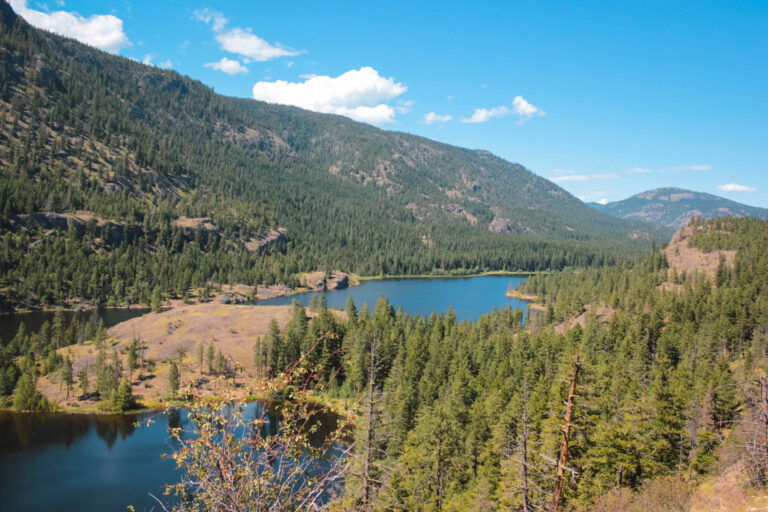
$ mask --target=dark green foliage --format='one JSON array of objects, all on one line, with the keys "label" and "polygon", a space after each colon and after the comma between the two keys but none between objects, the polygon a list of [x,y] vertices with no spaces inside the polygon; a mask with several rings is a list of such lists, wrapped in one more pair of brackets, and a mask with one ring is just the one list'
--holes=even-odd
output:
[{"label": "dark green foliage", "polygon": [[168,384],[170,392],[171,397],[175,399],[180,385],[180,376],[179,372],[178,367],[175,361],[171,361],[170,366],[168,380]]},{"label": "dark green foliage", "polygon": [[15,409],[29,411],[45,411],[50,409],[51,405],[37,389],[36,384],[36,377],[33,371],[23,373],[17,383],[14,396],[13,405]]},{"label": "dark green foliage", "polygon": [[[8,18],[0,31],[0,69],[5,70],[0,107],[0,158],[7,163],[0,173],[0,282],[6,306],[63,304],[82,299],[98,304],[149,304],[158,309],[165,299],[189,297],[193,290],[204,296],[221,283],[298,285],[299,272],[335,268],[362,274],[458,274],[488,270],[544,270],[624,261],[649,242],[652,228],[598,214],[561,189],[521,167],[483,152],[461,149],[401,133],[384,131],[340,117],[313,113],[294,108],[219,96],[202,84],[172,72],[144,66],[29,27],[23,20]],[[489,224],[496,218],[507,220],[509,233],[489,233]],[[204,222],[181,223],[179,218],[205,218]],[[276,235],[260,246],[260,236]],[[91,213],[74,218],[73,213],[84,210]],[[41,68],[50,79],[41,81]],[[276,236],[278,226],[288,230]]]},{"label": "dark green foliage", "polygon": [[122,378],[119,385],[111,397],[110,404],[112,412],[119,413],[125,412],[134,406],[135,404],[130,383],[127,379]]},{"label": "dark green foliage", "polygon": [[64,361],[61,368],[61,379],[62,383],[66,388],[67,393],[66,398],[68,399],[74,385],[74,378],[71,358],[67,357]]},{"label": "dark green foliage", "polygon": [[[322,313],[304,326],[303,312],[297,308],[291,330],[307,330],[306,340],[328,331],[340,336],[343,355],[338,368],[339,393],[366,402],[367,359],[374,336],[380,343],[376,390],[382,394],[381,412],[387,435],[379,448],[387,454],[387,485],[376,490],[377,507],[401,510],[432,510],[501,509],[519,507],[521,416],[523,380],[527,385],[530,502],[547,503],[553,484],[554,466],[560,445],[568,378],[576,352],[582,360],[568,465],[580,473],[579,480],[567,479],[565,497],[570,503],[588,508],[595,496],[618,485],[636,490],[651,479],[673,474],[704,473],[713,468],[720,440],[733,429],[739,410],[752,400],[744,393],[754,386],[745,367],[749,352],[752,371],[768,369],[763,333],[768,307],[764,295],[768,289],[768,222],[734,221],[732,247],[741,247],[728,271],[731,277],[717,286],[703,276],[685,276],[679,290],[669,292],[660,284],[673,276],[662,253],[655,253],[626,266],[531,277],[524,287],[547,302],[550,312],[534,317],[535,329],[522,327],[523,312],[504,310],[485,315],[474,323],[457,323],[453,313],[425,318],[396,314],[385,298],[379,300],[371,316],[365,309],[338,331],[329,323],[320,328]],[[563,320],[586,312],[588,305],[613,305],[609,319],[587,312],[583,328],[579,324],[560,335],[553,328]],[[350,488],[352,503],[359,503],[359,470]]]}]

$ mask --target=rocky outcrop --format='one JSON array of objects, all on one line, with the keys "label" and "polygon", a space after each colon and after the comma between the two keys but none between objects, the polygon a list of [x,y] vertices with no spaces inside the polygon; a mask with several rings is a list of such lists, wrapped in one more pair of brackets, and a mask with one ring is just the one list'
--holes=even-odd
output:
[{"label": "rocky outcrop", "polygon": [[346,273],[338,271],[334,271],[326,278],[326,273],[322,271],[318,271],[306,275],[305,280],[305,284],[310,290],[317,291],[325,290],[329,291],[347,288],[349,285],[349,277]]},{"label": "rocky outcrop", "polygon": [[498,217],[495,217],[488,227],[488,231],[496,233],[508,233],[512,231],[510,219]]},{"label": "rocky outcrop", "polygon": [[244,243],[246,248],[249,252],[257,252],[263,248],[282,240],[286,240],[287,230],[284,228],[276,228],[278,229],[273,229],[258,238],[253,238]]},{"label": "rocky outcrop", "polygon": [[692,273],[700,271],[705,273],[710,279],[714,278],[720,263],[721,256],[725,258],[726,263],[732,267],[737,250],[716,250],[705,252],[698,248],[689,246],[689,238],[701,230],[710,228],[707,226],[694,226],[688,225],[679,229],[675,234],[664,252],[670,267],[675,269],[679,274],[683,272]]}]

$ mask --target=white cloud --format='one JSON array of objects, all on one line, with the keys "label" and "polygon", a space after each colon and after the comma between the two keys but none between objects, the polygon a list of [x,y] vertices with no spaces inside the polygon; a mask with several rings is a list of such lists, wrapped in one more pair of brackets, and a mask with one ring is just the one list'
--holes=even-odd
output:
[{"label": "white cloud", "polygon": [[252,33],[249,29],[234,28],[226,32],[219,33],[215,36],[223,49],[231,53],[236,53],[254,61],[260,62],[267,61],[282,57],[298,55],[305,52],[281,46],[279,44],[273,45]]},{"label": "white cloud", "polygon": [[424,122],[429,125],[438,122],[446,122],[452,119],[452,115],[440,115],[433,112],[428,112],[424,117]]},{"label": "white cloud", "polygon": [[146,54],[142,60],[141,63],[145,65],[151,65],[152,63],[153,56],[149,54]]},{"label": "white cloud", "polygon": [[228,22],[228,19],[220,12],[206,8],[197,10],[193,13],[197,19],[206,23],[211,23],[213,31],[218,32],[223,29]]},{"label": "white cloud", "polygon": [[[282,46],[277,43],[271,44],[254,34],[250,28],[233,28],[227,31],[223,31],[229,20],[221,12],[205,8],[194,11],[195,18],[207,24],[211,24],[211,28],[216,34],[216,39],[224,50],[243,56],[246,63],[251,61],[264,62],[282,57],[299,55],[306,52]],[[293,62],[289,62],[288,67],[292,66]],[[230,65],[229,69],[235,69]],[[244,72],[240,70],[235,72]]]},{"label": "white cloud", "polygon": [[605,205],[609,202],[607,198],[603,198],[596,202],[598,202],[598,204]]},{"label": "white cloud", "polygon": [[508,115],[510,112],[506,106],[501,106],[490,109],[481,108],[475,109],[473,115],[469,118],[462,118],[461,121],[467,123],[478,123],[485,122],[494,117],[502,117]]},{"label": "white cloud", "polygon": [[220,61],[207,63],[206,62],[205,67],[221,71],[230,75],[233,75],[243,73],[248,73],[248,68],[242,65],[239,61],[230,59],[223,57]]},{"label": "white cloud", "polygon": [[646,174],[665,171],[661,170],[657,171],[652,169],[637,167],[625,170],[616,172],[593,173],[587,174],[572,170],[560,169],[552,169],[552,175],[554,176],[547,178],[551,181],[556,182],[565,182],[569,181],[576,182],[583,182],[595,180],[607,180],[618,179],[623,176],[639,174]]},{"label": "white cloud", "polygon": [[168,59],[164,61],[157,64],[157,67],[165,69],[171,69],[173,66],[172,60]]},{"label": "white cloud", "polygon": [[537,107],[531,104],[521,96],[516,96],[513,100],[513,106],[514,110],[520,117],[520,124],[528,120],[535,115],[538,116],[544,116],[546,113]]},{"label": "white cloud", "polygon": [[22,17],[33,26],[47,30],[63,36],[70,37],[82,42],[111,53],[118,53],[121,49],[130,45],[130,41],[123,31],[123,20],[112,15],[93,15],[87,18],[73,12],[63,11],[55,11],[47,13],[27,8],[27,0],[11,0],[11,5],[16,13]]},{"label": "white cloud", "polygon": [[693,171],[708,171],[712,169],[711,165],[684,165],[682,166],[670,167],[671,170],[676,172]]},{"label": "white cloud", "polygon": [[462,118],[461,121],[467,123],[480,123],[488,121],[495,117],[504,117],[511,114],[515,114],[519,116],[518,124],[522,124],[535,116],[544,116],[546,113],[539,108],[531,104],[521,96],[517,96],[513,99],[512,108],[501,106],[489,109],[481,108],[475,109],[473,115],[468,118]]},{"label": "white cloud", "polygon": [[756,192],[757,190],[756,188],[749,186],[732,183],[721,185],[717,187],[720,191],[734,192]]},{"label": "white cloud", "polygon": [[405,101],[398,101],[398,106],[395,107],[395,111],[399,114],[403,114],[411,112],[413,108],[412,108],[415,103],[415,100],[409,100]]},{"label": "white cloud", "polygon": [[595,174],[568,174],[551,177],[548,179],[553,182],[566,182],[570,181],[575,182],[583,182],[595,180],[603,180],[618,179],[621,175],[618,173],[599,173]]},{"label": "white cloud", "polygon": [[356,120],[373,124],[382,124],[394,122],[395,108],[385,103],[406,92],[408,88],[392,79],[381,77],[376,70],[370,67],[363,67],[358,70],[350,70],[337,77],[323,76],[313,76],[306,78],[304,82],[289,82],[280,80],[272,82],[266,81],[257,82],[253,87],[253,99],[276,103],[292,105],[318,112],[340,114]]}]

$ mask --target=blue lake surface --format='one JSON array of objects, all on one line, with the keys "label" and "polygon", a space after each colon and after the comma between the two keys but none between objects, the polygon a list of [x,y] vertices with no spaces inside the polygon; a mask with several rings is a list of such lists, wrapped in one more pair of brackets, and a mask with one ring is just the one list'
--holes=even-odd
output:
[{"label": "blue lake surface", "polygon": [[[126,511],[129,504],[137,511],[163,510],[153,495],[168,505],[173,502],[163,496],[164,485],[178,482],[180,476],[170,455],[178,448],[178,442],[169,435],[169,427],[191,428],[184,409],[175,409],[169,413],[157,412],[134,415],[105,415],[41,414],[0,411],[0,510],[7,512],[46,512]],[[309,439],[317,447],[336,424],[334,417],[326,415],[319,418],[319,428]],[[253,402],[245,407],[245,419],[262,415],[261,403]],[[279,423],[277,416],[267,413],[266,433],[272,433]],[[169,454],[164,461],[161,454]],[[147,426],[150,417],[154,422]]]},{"label": "blue lake surface", "polygon": [[[526,276],[513,276],[491,275],[486,276],[459,278],[416,278],[364,281],[358,286],[326,292],[326,297],[329,307],[343,308],[349,296],[353,298],[359,310],[364,302],[372,312],[379,296],[386,296],[395,308],[402,306],[404,311],[412,315],[429,315],[434,312],[441,313],[453,307],[458,320],[475,320],[495,307],[500,309],[507,307],[526,309],[527,302],[505,296],[508,286],[514,287],[526,279]],[[295,299],[308,306],[314,292],[258,301],[259,305],[282,305],[289,304]]]},{"label": "blue lake surface", "polygon": [[[167,431],[170,422],[174,426],[185,422],[184,412],[172,417],[160,414],[151,426],[134,427],[134,423],[148,416],[46,415],[0,411],[0,510],[5,512],[28,511],[86,512],[91,511],[124,511],[129,503],[137,510],[162,510],[149,493],[161,497],[164,484],[179,481],[172,459],[162,460],[160,454],[173,452],[174,444]],[[428,315],[454,309],[459,320],[474,320],[495,308],[526,308],[526,302],[504,296],[509,285],[514,286],[525,280],[526,276],[483,276],[467,278],[390,279],[364,282],[358,286],[325,293],[329,306],[343,308],[348,297],[352,296],[359,310],[365,302],[372,311],[379,296],[387,296],[395,308],[401,307],[411,315]],[[28,332],[37,330],[43,321],[52,319],[50,312],[4,317],[3,330],[12,336],[20,321],[27,322]],[[308,306],[312,293],[258,302],[263,305],[290,304],[295,298]],[[108,325],[145,312],[135,310],[121,310],[104,320]]]}]

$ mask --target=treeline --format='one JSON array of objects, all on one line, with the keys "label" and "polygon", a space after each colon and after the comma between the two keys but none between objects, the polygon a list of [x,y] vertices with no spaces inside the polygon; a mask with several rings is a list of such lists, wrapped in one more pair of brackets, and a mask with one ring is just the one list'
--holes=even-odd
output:
[{"label": "treeline", "polygon": [[[489,270],[554,270],[567,267],[610,264],[632,258],[648,243],[649,228],[600,215],[529,171],[484,153],[460,149],[405,135],[383,131],[334,116],[315,114],[292,108],[217,96],[210,88],[173,72],[144,66],[29,27],[3,3],[0,66],[0,221],[0,291],[6,307],[63,304],[68,300],[81,299],[105,304],[149,302],[155,289],[163,296],[182,296],[209,283],[295,284],[297,272],[337,268],[362,275],[473,272]],[[89,211],[96,229],[37,228],[18,217],[43,212],[71,213]],[[214,229],[192,237],[174,224],[179,217],[207,217]],[[287,238],[255,251],[246,246],[277,227],[287,228]],[[509,217],[511,234],[489,233],[487,226],[497,216]],[[447,212],[453,202],[478,222]],[[446,190],[462,189],[449,197]]]},{"label": "treeline", "polygon": [[[14,337],[4,346],[0,347],[0,406],[11,405],[18,410],[37,411],[56,410],[57,404],[46,399],[38,389],[37,384],[39,376],[58,374],[57,379],[66,390],[66,398],[79,392],[80,399],[100,400],[102,409],[117,413],[125,411],[135,406],[130,384],[134,370],[144,368],[143,353],[146,347],[136,338],[125,349],[125,367],[117,350],[107,347],[107,335],[103,322],[95,315],[81,320],[74,314],[67,325],[61,309],[54,314],[53,322],[45,321],[38,332],[28,333],[23,322]],[[96,351],[95,359],[89,368],[88,362],[75,373],[70,354],[59,349],[82,344],[91,342]]]},{"label": "treeline", "polygon": [[[676,289],[661,286],[672,275],[660,251],[628,267],[533,277],[529,289],[552,298],[554,310],[539,316],[532,313],[525,328],[523,311],[494,311],[474,322],[458,322],[452,312],[427,318],[406,316],[381,298],[372,312],[347,304],[348,323],[340,322],[319,303],[319,315],[310,322],[301,306],[295,306],[294,317],[282,332],[273,324],[268,335],[255,345],[255,359],[270,375],[283,370],[320,339],[320,345],[308,354],[315,362],[327,361],[325,378],[330,380],[330,393],[356,401],[360,406],[359,433],[342,507],[359,510],[367,494],[369,510],[523,510],[523,505],[550,508],[557,483],[555,462],[560,456],[569,388],[577,359],[579,367],[561,506],[591,510],[597,497],[617,488],[634,489],[665,475],[703,475],[715,468],[719,446],[758,405],[759,390],[755,376],[768,371],[767,222],[730,220],[735,247],[750,247],[738,252],[734,266],[722,267],[717,283],[702,276],[679,276]],[[584,326],[576,325],[564,331],[556,328],[578,310],[573,304],[557,305],[572,290],[586,305],[612,301],[609,318],[588,314]],[[361,477],[367,460],[368,478]]]}]

